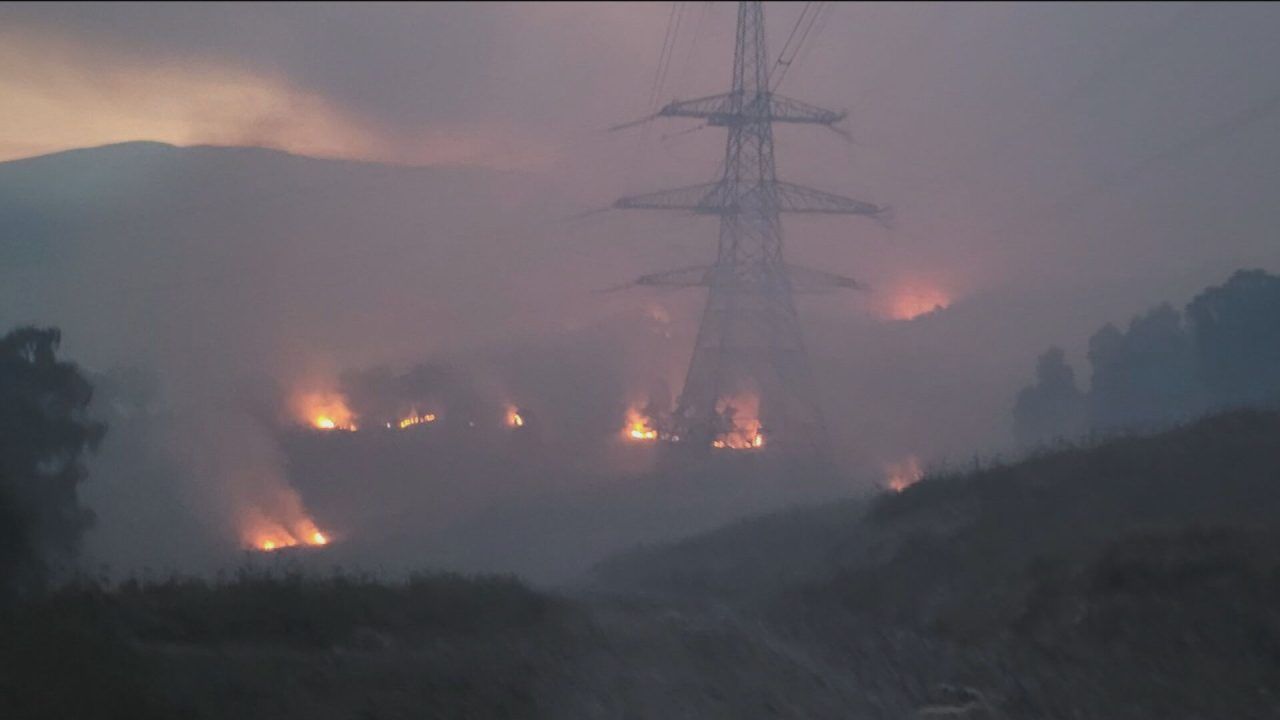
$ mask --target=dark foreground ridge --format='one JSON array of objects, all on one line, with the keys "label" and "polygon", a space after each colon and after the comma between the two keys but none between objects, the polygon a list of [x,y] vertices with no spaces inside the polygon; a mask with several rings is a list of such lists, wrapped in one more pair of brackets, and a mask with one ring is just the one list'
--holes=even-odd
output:
[{"label": "dark foreground ridge", "polygon": [[737,608],[788,645],[805,649],[825,670],[863,685],[853,717],[910,717],[922,707],[964,709],[965,717],[1044,718],[1276,717],[1280,708],[1280,479],[1280,413],[1242,410],[1210,417],[1161,434],[1118,438],[1045,452],[1016,464],[930,477],[903,492],[866,503],[847,502],[755,519],[672,545],[618,557],[596,568],[595,585],[616,592],[646,592]]},{"label": "dark foreground ridge", "polygon": [[899,495],[836,503],[751,519],[670,545],[634,551],[601,564],[583,588],[558,597],[532,590],[513,578],[432,576],[391,584],[356,577],[246,571],[215,583],[182,580],[126,584],[108,589],[81,581],[38,602],[4,610],[0,620],[0,717],[383,718],[434,717],[759,717],[904,718],[936,716],[979,718],[1266,718],[1280,711],[1280,543],[1280,413],[1240,410],[1162,433],[1049,451],[1019,463],[927,478]]}]

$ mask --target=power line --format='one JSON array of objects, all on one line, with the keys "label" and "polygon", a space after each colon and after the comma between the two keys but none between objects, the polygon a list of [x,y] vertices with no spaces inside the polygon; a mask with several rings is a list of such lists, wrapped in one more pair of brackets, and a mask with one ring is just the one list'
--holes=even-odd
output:
[{"label": "power line", "polygon": [[[775,91],[781,84],[787,73],[798,57],[816,23],[826,6],[825,2],[810,3],[805,7],[806,11],[810,6],[814,8],[805,27],[791,52],[791,57],[784,61],[782,54],[775,66],[781,68],[776,82],[769,80],[770,90]],[[805,16],[802,11],[801,20]]]},{"label": "power line", "polygon": [[[1187,3],[1172,19],[1146,34],[1136,42],[1127,45],[1110,58],[1105,59],[1088,75],[1072,86],[1053,106],[1033,115],[1011,132],[1002,135],[1003,141],[994,147],[978,150],[957,165],[969,168],[979,157],[1000,158],[1021,139],[1025,138],[1029,133],[1052,125],[1063,118],[1060,108],[1073,104],[1086,97],[1116,77],[1119,72],[1131,66],[1147,51],[1165,48],[1164,41],[1172,31],[1180,28],[1199,14],[1205,7],[1203,3]],[[971,173],[960,172],[954,179],[962,179]]]},{"label": "power line", "polygon": [[803,7],[785,41],[779,52],[778,58],[770,69],[768,85],[773,86],[772,78],[774,73],[782,66],[796,34],[814,3],[815,2],[807,2]]},{"label": "power line", "polygon": [[646,110],[652,109],[656,103],[659,91],[659,87],[662,80],[668,49],[671,43],[672,30],[674,26],[677,10],[681,3],[673,2],[669,11],[667,23],[664,33],[663,43],[661,48],[649,97],[646,104]]},{"label": "power line", "polygon": [[821,2],[813,21],[810,26],[813,32],[811,38],[807,33],[797,50],[794,59],[787,65],[787,70],[797,65],[802,65],[817,45],[817,40],[825,27],[828,19],[833,11],[835,6],[829,2]]},{"label": "power line", "polygon": [[681,69],[680,77],[681,81],[680,88],[682,91],[686,86],[689,77],[687,72],[692,65],[692,59],[695,49],[698,45],[703,27],[712,5],[711,0],[706,0],[701,5],[701,11],[695,24],[693,32]]},{"label": "power line", "polygon": [[[1084,200],[1094,195],[1135,181],[1151,171],[1234,135],[1277,113],[1280,109],[1280,91],[1253,103],[1224,119],[1201,128],[1185,138],[1138,160],[1117,172],[1109,173],[1100,181],[1064,194],[1054,201],[1044,204],[1035,212],[997,225],[988,233],[993,235],[1019,231],[1042,222],[1066,210],[1081,207]],[[980,222],[974,221],[947,232],[952,236],[961,236],[977,228]],[[921,241],[914,233],[906,233],[910,238]]]},{"label": "power line", "polygon": [[672,12],[669,18],[669,42],[665,43],[660,59],[658,74],[648,108],[654,108],[660,100],[672,62],[678,40],[686,3],[682,2],[673,3]]}]

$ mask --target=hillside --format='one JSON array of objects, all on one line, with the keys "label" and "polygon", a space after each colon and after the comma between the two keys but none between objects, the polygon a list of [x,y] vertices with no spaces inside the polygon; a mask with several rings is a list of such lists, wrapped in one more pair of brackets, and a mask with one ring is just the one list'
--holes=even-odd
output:
[{"label": "hillside", "polygon": [[961,683],[1012,717],[1268,717],[1280,706],[1271,689],[1280,686],[1280,536],[1275,529],[1280,506],[1280,413],[1241,411],[1207,418],[1155,436],[1125,437],[1050,451],[1018,463],[928,478],[900,494],[760,518],[664,547],[633,552],[599,565],[591,582],[599,592],[647,592],[735,607],[764,621],[771,632],[872,683],[888,699],[919,696],[933,683]]},{"label": "hillside", "polygon": [[353,576],[246,570],[213,583],[195,580],[133,581],[111,588],[80,582],[34,604],[0,609],[0,675],[18,684],[0,687],[0,710],[15,717],[164,717],[201,710],[197,717],[544,717],[903,718],[941,714],[973,718],[1274,718],[1280,677],[1280,541],[1274,520],[1280,507],[1280,413],[1243,411],[1205,419],[1159,435],[1123,438],[1045,453],[1019,463],[926,479],[900,494],[840,502],[750,519],[676,543],[634,550],[600,565],[586,586],[553,597],[509,579],[426,576],[392,584]]},{"label": "hillside", "polygon": [[475,717],[539,717],[545,704],[544,684],[563,668],[558,659],[581,616],[563,603],[531,591],[513,579],[424,576],[393,585],[358,576],[305,577],[290,571],[245,570],[214,583],[197,580],[132,581],[113,589],[85,580],[66,587],[36,604],[0,607],[0,627],[6,639],[0,648],[0,716],[11,718],[232,718]]},{"label": "hillside", "polygon": [[[126,143],[0,163],[0,259],[6,269],[3,318],[8,324],[36,319],[55,323],[94,355],[84,358],[96,364],[151,355],[150,364],[190,361],[178,352],[202,352],[222,362],[231,347],[252,357],[278,357],[281,339],[306,339],[317,352],[331,353],[357,340],[376,307],[398,306],[416,312],[421,328],[443,335],[460,331],[433,306],[470,285],[455,279],[464,268],[479,276],[484,266],[469,260],[475,234],[495,231],[482,210],[497,203],[501,180],[481,171],[458,168],[417,168],[311,158],[261,148],[177,147],[156,143]],[[201,328],[204,342],[189,337],[189,323]],[[417,286],[416,294],[395,291]]]}]

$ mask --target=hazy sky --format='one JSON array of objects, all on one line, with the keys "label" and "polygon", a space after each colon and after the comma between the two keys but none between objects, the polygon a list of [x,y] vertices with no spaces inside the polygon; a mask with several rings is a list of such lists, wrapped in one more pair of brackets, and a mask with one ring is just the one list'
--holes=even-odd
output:
[{"label": "hazy sky", "polygon": [[[471,165],[533,173],[539,181],[567,187],[584,208],[606,204],[617,189],[633,190],[711,175],[722,137],[714,131],[668,136],[691,125],[667,124],[644,133],[605,134],[600,129],[645,112],[671,7],[667,4],[127,4],[28,4],[0,5],[0,158],[124,140],[149,139],[184,144],[256,144],[309,154],[421,164]],[[1132,209],[1131,194],[1153,189],[1173,172],[1199,191],[1222,185],[1221,178],[1189,172],[1222,148],[1207,147],[1128,178],[1125,172],[1280,93],[1274,78],[1280,9],[1267,4],[831,4],[780,92],[851,111],[852,146],[829,134],[780,130],[780,169],[797,181],[811,181],[897,208],[897,233],[886,237],[856,224],[815,234],[870,243],[864,263],[909,263],[966,293],[1057,242],[1046,230]],[[680,3],[679,33],[661,98],[720,92],[727,80],[734,5]],[[798,6],[769,4],[766,18],[774,53],[797,17]],[[1238,133],[1267,138],[1276,124],[1264,117]],[[1052,248],[1055,266],[1081,252]],[[817,240],[819,254],[838,250]],[[904,249],[885,251],[883,239]]]}]

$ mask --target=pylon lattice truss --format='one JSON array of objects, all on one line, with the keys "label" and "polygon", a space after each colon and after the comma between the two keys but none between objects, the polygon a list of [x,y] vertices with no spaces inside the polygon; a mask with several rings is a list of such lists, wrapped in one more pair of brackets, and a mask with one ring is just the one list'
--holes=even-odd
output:
[{"label": "pylon lattice truss", "polygon": [[782,212],[879,216],[886,208],[780,180],[775,172],[773,122],[829,126],[846,115],[773,94],[769,85],[761,1],[739,3],[731,89],[729,93],[667,104],[654,117],[698,118],[727,130],[723,175],[716,182],[623,198],[614,203],[617,208],[679,210],[719,216],[719,239],[715,263],[641,276],[638,286],[708,287],[707,300],[684,385],[673,414],[659,421],[663,437],[704,448],[724,443],[717,440],[732,430],[739,398],[752,397],[769,448],[823,454],[828,443],[827,432],[793,299],[793,293],[859,287],[855,280],[830,273],[788,265],[783,258]]}]

